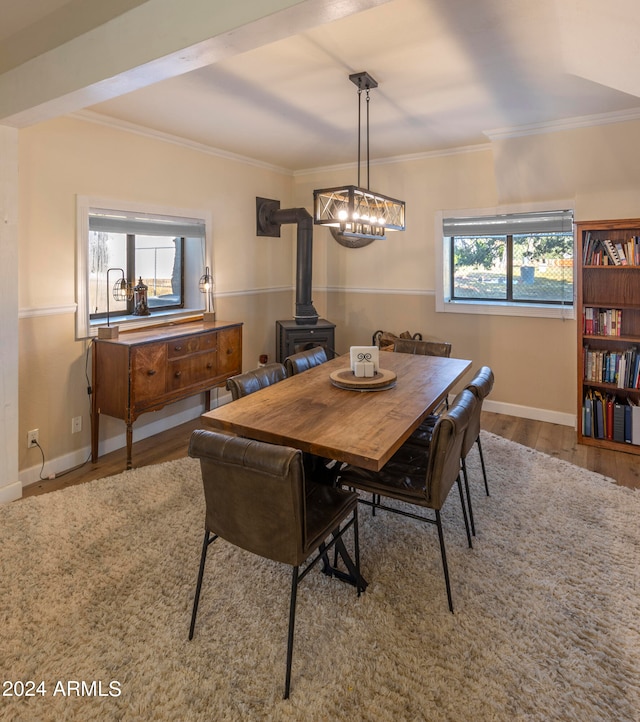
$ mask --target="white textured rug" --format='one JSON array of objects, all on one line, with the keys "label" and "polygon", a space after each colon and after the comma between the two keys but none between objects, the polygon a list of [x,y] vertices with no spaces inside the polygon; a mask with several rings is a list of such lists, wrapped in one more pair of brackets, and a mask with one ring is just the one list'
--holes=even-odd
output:
[{"label": "white textured rug", "polygon": [[218,540],[210,549],[195,637],[190,643],[187,636],[202,539],[204,509],[198,462],[188,459],[146,468],[0,507],[0,554],[1,592],[0,661],[4,683],[0,707],[1,720],[347,720],[505,720],[574,720],[578,722],[640,720],[640,494],[614,485],[610,480],[489,434],[483,434],[492,497],[485,497],[474,450],[469,458],[478,534],[473,551],[467,548],[455,489],[443,512],[456,614],[448,613],[435,527],[381,512],[373,519],[366,507],[361,509],[362,563],[370,587],[359,600],[353,588],[314,571],[300,585],[291,699],[282,701],[290,569],[258,559]]}]

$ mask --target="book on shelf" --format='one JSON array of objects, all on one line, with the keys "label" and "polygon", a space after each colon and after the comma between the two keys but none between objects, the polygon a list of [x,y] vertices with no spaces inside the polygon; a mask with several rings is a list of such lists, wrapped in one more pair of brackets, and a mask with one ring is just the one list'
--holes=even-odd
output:
[{"label": "book on shelf", "polygon": [[640,389],[640,354],[635,346],[627,349],[623,352],[619,351],[599,349],[592,349],[586,345],[583,350],[583,380],[587,382],[614,384],[621,389]]},{"label": "book on shelf", "polygon": [[640,406],[638,400],[629,398],[622,399],[611,395],[605,395],[597,391],[590,390],[584,395],[582,413],[582,434],[586,437],[609,440],[622,444],[631,444],[640,446]]},{"label": "book on shelf", "polygon": [[640,445],[640,406],[634,401],[630,399],[631,411],[631,444]]},{"label": "book on shelf", "polygon": [[632,443],[632,406],[630,400],[626,398],[626,402],[624,405],[624,443]]},{"label": "book on shelf", "polygon": [[606,410],[604,398],[600,392],[594,392],[593,400],[594,408],[594,438],[601,439],[605,439],[605,420]]},{"label": "book on shelf", "polygon": [[585,397],[583,404],[583,436],[592,436],[593,433],[592,428],[592,411],[593,401],[591,392],[589,392]]},{"label": "book on shelf", "polygon": [[605,416],[604,420],[605,428],[605,438],[612,441],[614,437],[614,398],[608,395],[605,399]]},{"label": "book on shelf", "polygon": [[640,265],[640,236],[631,236],[625,241],[613,241],[609,239],[598,239],[593,237],[590,231],[586,231],[584,236],[583,255],[583,264],[587,266],[592,265]]},{"label": "book on shelf", "polygon": [[606,253],[609,258],[612,265],[621,265],[622,262],[618,254],[618,250],[612,241],[607,239],[602,242]]},{"label": "book on shelf", "polygon": [[622,309],[593,307],[585,306],[583,313],[583,331],[585,335],[620,336],[622,332]]},{"label": "book on shelf", "polygon": [[613,440],[622,443],[625,441],[625,404],[615,398],[613,405],[613,424],[612,422],[613,430]]}]

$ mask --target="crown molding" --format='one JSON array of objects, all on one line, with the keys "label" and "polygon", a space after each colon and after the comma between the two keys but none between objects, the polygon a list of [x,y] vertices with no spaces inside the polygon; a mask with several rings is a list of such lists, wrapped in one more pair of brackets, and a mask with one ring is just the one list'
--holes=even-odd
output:
[{"label": "crown molding", "polygon": [[238,162],[281,174],[292,176],[292,171],[288,169],[214,147],[165,132],[157,130],[88,110],[81,110],[67,115],[67,117],[90,122],[123,131],[162,141],[224,159]]},{"label": "crown molding", "polygon": [[[469,145],[410,154],[402,155],[370,160],[369,166],[380,166],[417,161],[436,158],[490,151],[491,147],[490,143],[481,143],[479,144]],[[353,161],[348,163],[304,169],[293,171],[293,176],[296,177],[313,174],[320,172],[338,172],[348,170],[357,169],[357,162]]]},{"label": "crown molding", "polygon": [[493,142],[499,140],[564,131],[610,124],[614,124],[640,120],[640,108],[584,116],[579,116],[551,122],[532,124],[507,128],[502,128],[484,131],[485,135]]},{"label": "crown molding", "polygon": [[[489,151],[493,142],[508,139],[604,125],[640,120],[640,108],[576,117],[549,122],[485,130],[484,135],[488,138],[488,142],[370,160],[370,166],[381,166]],[[349,171],[358,167],[356,162],[308,168],[295,171],[239,154],[227,151],[202,143],[88,110],[81,110],[66,116],[169,143],[224,159],[230,160],[292,177],[300,177],[321,172],[336,172]]]}]

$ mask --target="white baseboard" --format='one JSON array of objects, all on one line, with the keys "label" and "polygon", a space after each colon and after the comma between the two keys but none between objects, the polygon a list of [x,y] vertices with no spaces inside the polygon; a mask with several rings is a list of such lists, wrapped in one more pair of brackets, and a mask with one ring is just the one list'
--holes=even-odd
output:
[{"label": "white baseboard", "polygon": [[14,501],[21,498],[22,494],[22,485],[19,480],[0,488],[0,505]]},{"label": "white baseboard", "polygon": [[[41,474],[44,479],[55,478],[67,470],[74,468],[86,462],[90,458],[91,450],[89,445],[68,454],[46,461],[43,469],[41,463],[31,467],[21,470],[19,475],[20,483],[16,484],[20,490],[17,498],[21,498],[21,489],[31,484],[41,481]],[[134,442],[153,436],[174,427],[198,418],[204,411],[204,407],[200,404],[196,404],[177,413],[154,420],[152,415],[143,415],[134,426]],[[99,456],[124,448],[126,444],[126,433],[122,423],[123,431],[108,438],[101,439],[99,445]],[[217,399],[218,407],[232,400],[229,392],[220,389]],[[3,490],[0,488],[0,502],[4,499],[1,495]],[[212,407],[215,407],[215,399],[212,399]]]},{"label": "white baseboard", "polygon": [[567,426],[576,427],[576,415],[572,414],[507,403],[499,402],[486,399],[483,404],[483,410],[501,414]]}]

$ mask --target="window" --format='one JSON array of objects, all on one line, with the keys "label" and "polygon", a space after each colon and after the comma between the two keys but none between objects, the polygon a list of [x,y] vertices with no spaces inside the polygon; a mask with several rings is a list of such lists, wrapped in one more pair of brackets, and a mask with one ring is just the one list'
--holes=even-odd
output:
[{"label": "window", "polygon": [[[211,264],[206,261],[206,219],[174,214],[168,209],[142,210],[129,204],[102,203],[94,199],[78,197],[78,295],[77,334],[78,338],[94,335],[96,327],[105,323],[108,313],[110,321],[132,326],[167,321],[168,316],[189,315],[203,310],[203,299],[197,283],[206,266]],[[143,318],[133,315],[135,299],[116,300],[112,294],[114,283],[123,277],[133,287],[141,281],[147,286],[148,305],[151,315]]]},{"label": "window", "polygon": [[443,267],[441,311],[446,304],[473,304],[481,306],[496,305],[516,307],[564,308],[573,306],[573,214],[571,209],[495,215],[450,216],[442,218]]}]

